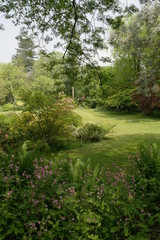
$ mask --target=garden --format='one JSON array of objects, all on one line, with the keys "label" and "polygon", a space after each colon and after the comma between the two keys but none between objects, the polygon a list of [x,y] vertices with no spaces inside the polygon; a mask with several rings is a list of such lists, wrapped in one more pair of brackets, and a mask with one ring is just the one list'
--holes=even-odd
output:
[{"label": "garden", "polygon": [[[137,124],[141,125],[142,137],[141,142],[147,140],[146,135],[157,128],[158,120],[151,118],[147,119],[136,115],[117,114],[88,109],[73,109],[73,101],[69,99],[64,99],[47,108],[42,104],[36,111],[32,104],[32,111],[6,117],[7,112],[1,116],[1,127],[0,138],[1,150],[0,154],[1,158],[0,191],[1,198],[0,219],[0,239],[117,239],[159,239],[159,224],[160,220],[159,211],[160,165],[160,148],[158,144],[158,133],[151,141],[157,141],[149,146],[141,144],[136,151],[136,145],[133,139],[134,131],[126,126],[126,138],[124,142],[119,143],[120,147],[125,150],[119,153],[113,152],[117,147],[116,138],[121,137],[121,129],[116,131],[115,127],[123,121],[126,125],[126,117],[129,124]],[[107,128],[105,122],[97,124],[93,122],[101,119],[104,113],[107,122],[107,114],[114,119],[114,126],[108,123]],[[127,145],[129,133],[132,140],[132,153]],[[79,117],[80,111],[84,121]],[[148,125],[149,120],[152,130]],[[132,116],[132,122],[128,121]],[[52,132],[51,126],[55,126]],[[108,144],[113,146],[109,148]]]},{"label": "garden", "polygon": [[[61,1],[34,1],[5,0],[0,2],[0,13],[8,20],[21,27],[17,40],[17,47],[11,61],[7,63],[0,63],[0,240],[89,240],[160,240],[160,73],[159,69],[160,59],[160,3],[152,1],[140,1],[140,7],[118,1],[75,0]],[[99,57],[101,50],[110,50],[112,56]],[[48,52],[46,46],[53,43],[54,47]],[[0,32],[6,27],[0,23]]]}]

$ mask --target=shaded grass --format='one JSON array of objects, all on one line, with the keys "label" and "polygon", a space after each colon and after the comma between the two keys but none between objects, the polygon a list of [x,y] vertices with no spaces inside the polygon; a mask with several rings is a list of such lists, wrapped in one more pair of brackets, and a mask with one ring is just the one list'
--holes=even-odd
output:
[{"label": "shaded grass", "polygon": [[[56,154],[52,154],[55,158],[60,159],[68,158],[73,159],[81,159],[85,161],[89,159],[94,166],[98,164],[102,166],[106,165],[110,168],[114,168],[115,163],[120,166],[126,166],[130,165],[131,159],[127,156],[136,154],[138,145],[142,143],[149,144],[155,142],[160,144],[160,118],[145,117],[140,114],[129,114],[114,112],[107,111],[98,109],[79,109],[74,110],[82,117],[84,123],[90,122],[99,124],[105,127],[109,125],[115,125],[112,132],[107,135],[105,140],[97,143],[92,143],[84,144],[76,143],[69,146],[66,150],[62,150]],[[0,115],[2,113],[8,117],[20,112],[16,111],[9,111],[5,112],[1,110]]]},{"label": "shaded grass", "polygon": [[69,158],[79,158],[85,161],[90,159],[93,165],[99,164],[102,165],[106,165],[110,168],[114,167],[114,163],[121,166],[125,166],[130,165],[131,161],[128,157],[130,155],[136,155],[138,144],[144,143],[149,144],[155,142],[159,144],[160,142],[160,120],[155,118],[145,117],[140,114],[127,114],[114,112],[110,112],[102,110],[82,109],[76,109],[76,111],[83,119],[84,124],[87,122],[98,123],[104,126],[115,125],[112,133],[108,134],[106,140],[96,143],[92,143],[81,145],[75,145],[69,150],[62,151],[57,154],[56,158],[63,158],[67,156]]}]

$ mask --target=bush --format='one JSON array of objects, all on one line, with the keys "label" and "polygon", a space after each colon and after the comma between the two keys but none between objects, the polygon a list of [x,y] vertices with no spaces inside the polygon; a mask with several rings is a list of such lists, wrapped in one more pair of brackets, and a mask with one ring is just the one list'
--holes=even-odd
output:
[{"label": "bush", "polygon": [[112,126],[111,126],[107,128],[105,128],[97,124],[89,123],[85,124],[82,128],[79,128],[77,134],[77,138],[81,140],[83,142],[97,142],[105,138],[105,135],[110,132],[110,130],[114,127]]},{"label": "bush", "polygon": [[11,105],[11,103],[7,103],[7,104],[2,105],[2,111],[11,111],[15,110],[16,106],[12,103]]},{"label": "bush", "polygon": [[51,99],[38,93],[34,93],[30,98],[26,100],[24,107],[25,111],[18,115],[13,117],[14,121],[7,122],[7,120],[3,121],[5,124],[5,128],[6,134],[9,128],[10,132],[7,139],[3,139],[1,143],[6,149],[6,145],[13,141],[16,147],[22,146],[25,141],[29,148],[36,148],[43,151],[47,148],[53,150],[61,148],[70,142],[75,140],[75,136],[74,131],[79,126],[81,122],[81,118],[77,114],[73,112],[74,105],[71,99],[67,98],[62,99],[55,102]]},{"label": "bush", "polygon": [[132,89],[128,89],[121,91],[109,97],[108,98],[106,102],[106,107],[108,107],[118,110],[132,110],[137,107],[136,102],[133,102],[132,98],[132,94],[134,90]]},{"label": "bush", "polygon": [[160,97],[155,95],[156,94],[152,94],[149,96],[145,96],[141,94],[136,94],[138,93],[134,92],[133,97],[133,101],[138,103],[138,105],[137,103],[139,110],[143,112],[146,115],[151,115],[155,113],[153,112],[160,112]]},{"label": "bush", "polygon": [[19,116],[14,114],[15,115],[8,116],[2,115],[2,118],[0,114],[0,146],[2,150],[6,153],[14,146],[14,148],[18,146],[23,144],[23,140],[22,135],[23,135],[23,131],[21,129],[19,136],[14,126],[19,127],[16,124],[19,118]]},{"label": "bush", "polygon": [[141,172],[141,176],[142,176],[146,179],[156,178],[160,180],[160,146],[159,146],[156,144],[152,144],[148,147],[147,145],[143,144],[142,143],[139,147],[139,153],[137,157],[136,158],[136,163],[140,172]]},{"label": "bush", "polygon": [[74,130],[80,123],[80,118],[76,113],[72,112],[72,110],[71,106],[64,102],[60,101],[56,102],[56,103],[49,106],[44,106],[46,107],[42,108],[37,112],[32,113],[28,112],[22,113],[21,117],[15,127],[15,129],[21,136],[21,132],[23,129],[23,135],[25,140],[30,140],[34,142],[36,142],[40,140],[42,140],[47,143],[46,144],[53,149],[55,148],[56,149],[63,146],[64,145],[68,142],[74,140]]}]

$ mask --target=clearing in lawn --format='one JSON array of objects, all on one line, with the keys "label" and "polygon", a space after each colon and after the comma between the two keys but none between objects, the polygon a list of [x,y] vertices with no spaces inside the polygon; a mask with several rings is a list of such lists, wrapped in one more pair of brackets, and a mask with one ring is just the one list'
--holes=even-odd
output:
[{"label": "clearing in lawn", "polygon": [[89,159],[93,165],[99,164],[102,165],[108,165],[109,168],[112,168],[114,161],[117,165],[126,166],[130,163],[129,155],[136,155],[138,144],[144,143],[149,144],[155,142],[160,144],[160,121],[159,119],[143,116],[140,114],[131,114],[121,113],[95,109],[79,109],[81,108],[75,110],[83,119],[83,123],[91,122],[100,124],[104,126],[115,125],[112,132],[107,135],[105,140],[100,142],[96,143],[83,144],[82,146],[77,146],[70,149],[61,151],[57,154],[57,158],[62,158],[66,157],[74,159],[78,158],[85,161]]}]

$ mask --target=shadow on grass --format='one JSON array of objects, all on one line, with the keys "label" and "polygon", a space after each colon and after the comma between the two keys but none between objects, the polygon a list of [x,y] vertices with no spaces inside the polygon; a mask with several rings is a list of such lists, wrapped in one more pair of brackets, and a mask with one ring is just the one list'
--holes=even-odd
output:
[{"label": "shadow on grass", "polygon": [[134,134],[132,135],[123,135],[108,139],[97,143],[93,143],[85,144],[80,147],[74,148],[72,148],[68,150],[59,152],[56,156],[56,158],[60,159],[65,158],[76,159],[80,159],[84,161],[90,160],[93,165],[95,165],[99,164],[100,166],[105,165],[110,168],[113,168],[113,163],[115,163],[120,166],[124,167],[125,166],[130,166],[132,160],[127,156],[132,155],[136,155],[138,147],[139,144],[144,143],[148,144],[148,145],[154,142],[155,142],[160,145],[160,134]]},{"label": "shadow on grass", "polygon": [[127,122],[134,123],[143,122],[147,123],[148,122],[155,122],[160,120],[160,117],[146,116],[145,116],[140,113],[130,113],[116,112],[104,110],[98,109],[93,109],[94,113],[96,116],[104,118],[104,117],[112,119],[117,119],[118,121],[123,120]]}]

